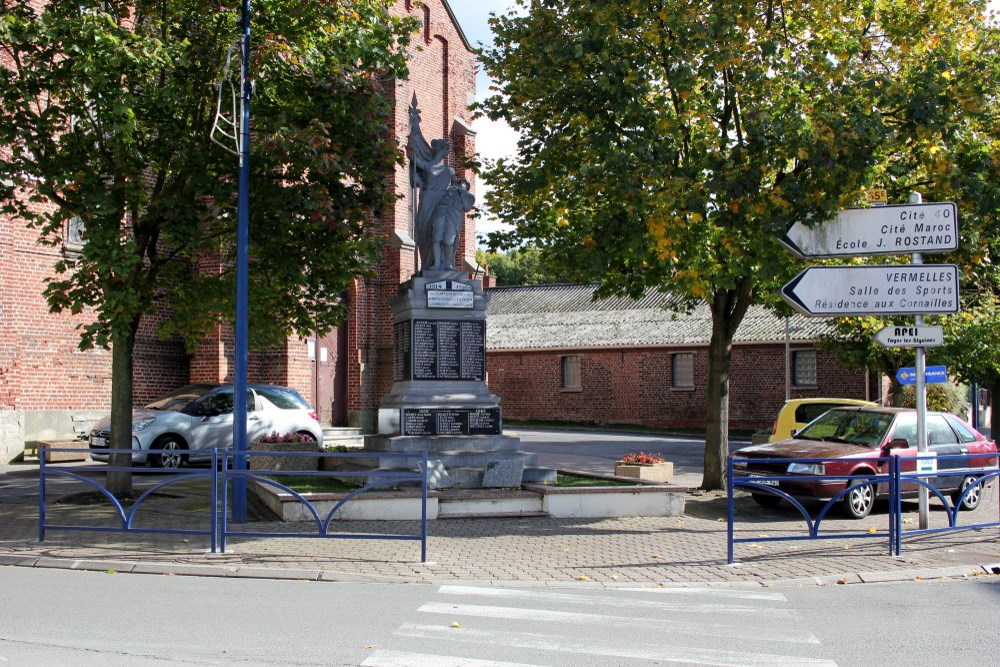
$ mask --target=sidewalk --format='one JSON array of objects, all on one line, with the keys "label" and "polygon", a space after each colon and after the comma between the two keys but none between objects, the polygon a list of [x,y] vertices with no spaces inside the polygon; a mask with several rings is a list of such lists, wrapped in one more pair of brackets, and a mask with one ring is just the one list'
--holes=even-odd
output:
[{"label": "sidewalk", "polygon": [[[38,542],[37,470],[19,466],[0,468],[0,565],[11,565],[168,574],[284,578],[338,581],[395,581],[418,582],[467,581],[556,586],[718,585],[755,586],[832,584],[1000,574],[1000,530],[993,528],[904,539],[902,557],[889,557],[886,538],[833,539],[736,545],[737,565],[726,565],[726,500],[724,494],[688,494],[686,517],[676,518],[555,519],[551,518],[501,518],[445,519],[429,522],[428,563],[420,563],[419,542],[388,540],[288,539],[231,539],[226,554],[210,554],[208,537],[63,531],[50,531],[44,544]],[[804,534],[805,526],[792,509],[760,509],[746,496],[737,501],[737,527],[747,535]],[[207,520],[198,500],[178,493],[146,504],[137,516],[151,526],[176,528]],[[110,525],[111,515],[103,505],[74,505],[53,503],[49,521],[94,521],[96,525]],[[886,529],[887,517],[883,510],[860,522],[837,518],[824,522],[824,531],[852,533]],[[345,533],[372,532],[418,533],[417,522],[335,522]],[[996,484],[969,520],[988,521],[999,516]],[[303,524],[255,523],[252,530],[308,530]],[[915,505],[906,504],[904,524],[915,526]],[[933,512],[936,523],[943,512]]]}]

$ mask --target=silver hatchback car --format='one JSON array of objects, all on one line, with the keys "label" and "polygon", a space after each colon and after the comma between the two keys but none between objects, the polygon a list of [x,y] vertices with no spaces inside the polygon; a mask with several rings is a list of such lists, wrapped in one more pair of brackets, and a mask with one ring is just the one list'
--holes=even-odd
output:
[{"label": "silver hatchback car", "polygon": [[[176,468],[188,461],[210,459],[214,448],[233,448],[234,385],[195,384],[179,388],[133,412],[132,431],[132,463],[147,463],[153,467]],[[281,434],[297,434],[322,445],[323,433],[316,414],[302,396],[293,389],[280,386],[249,384],[247,395],[248,443],[273,432]],[[107,451],[93,451],[109,447],[110,416],[95,424],[90,435],[91,458],[105,462],[109,458]],[[165,451],[149,453],[149,449]]]}]

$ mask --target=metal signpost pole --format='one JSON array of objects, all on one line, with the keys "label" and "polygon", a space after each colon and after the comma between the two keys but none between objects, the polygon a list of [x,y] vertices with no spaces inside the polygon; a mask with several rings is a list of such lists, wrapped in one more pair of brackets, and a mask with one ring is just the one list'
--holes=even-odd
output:
[{"label": "metal signpost pole", "polygon": [[[915,385],[917,420],[917,457],[926,456],[928,448],[926,426],[926,361],[925,348],[918,345],[915,349],[916,359],[916,381]],[[929,496],[927,487],[919,486],[918,494],[919,529],[928,529],[929,521]],[[914,192],[909,195],[909,204],[922,204],[922,194]],[[924,263],[922,253],[913,253],[911,263],[917,265]],[[924,325],[923,315],[918,314],[914,316],[915,326],[919,328]]]},{"label": "metal signpost pole", "polygon": [[[242,0],[241,112],[240,127],[240,166],[238,186],[238,205],[235,343],[233,440],[234,444],[234,466],[236,470],[245,470],[247,466],[247,406],[248,306],[249,216],[249,144],[251,83],[249,70],[250,48],[250,0]],[[247,515],[246,478],[237,474],[233,482],[233,520],[238,523],[245,523]]]}]

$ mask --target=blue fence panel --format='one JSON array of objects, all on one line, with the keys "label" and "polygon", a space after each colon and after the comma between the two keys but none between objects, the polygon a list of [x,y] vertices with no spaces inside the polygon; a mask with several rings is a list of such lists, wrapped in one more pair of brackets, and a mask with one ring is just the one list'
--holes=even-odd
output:
[{"label": "blue fence panel", "polygon": [[[296,537],[303,538],[419,540],[421,547],[421,562],[427,562],[427,535],[428,453],[424,451],[411,453],[378,452],[379,459],[398,459],[403,463],[417,464],[419,470],[399,469],[387,469],[319,471],[284,470],[238,470],[227,467],[223,470],[221,483],[223,498],[220,540],[222,553],[226,548],[228,537]],[[418,482],[420,489],[421,518],[419,534],[393,534],[361,533],[355,534],[331,533],[329,529],[336,513],[348,502],[368,491],[391,486]],[[231,530],[228,508],[228,495],[229,481],[238,479],[251,480],[289,493],[305,506],[316,526],[316,532],[281,532],[238,530]],[[345,495],[323,518],[309,499],[271,477],[290,476],[306,476],[368,479],[367,483]],[[247,457],[308,458],[373,458],[372,452],[358,452],[329,454],[321,453],[251,451],[246,453]]]},{"label": "blue fence panel", "polygon": [[[132,466],[118,467],[109,465],[89,466],[75,466],[71,469],[46,466],[46,452],[80,452],[77,448],[55,448],[44,445],[40,449],[39,472],[39,542],[45,541],[47,531],[56,530],[73,531],[199,535],[208,536],[212,552],[216,552],[218,547],[218,513],[216,509],[219,489],[219,481],[217,452],[213,449],[210,469],[186,469],[146,468],[145,472],[170,475],[170,479],[157,483],[142,493],[127,512],[118,499],[102,485],[85,475],[90,473],[133,472]],[[211,507],[210,527],[206,530],[192,529],[143,528],[134,526],[135,516],[144,501],[155,493],[171,485],[200,478],[208,479],[210,483]],[[118,516],[119,526],[85,526],[47,523],[47,482],[50,477],[63,477],[77,480],[94,489],[104,496],[115,509]],[[99,454],[113,454],[111,449],[89,449]],[[150,449],[151,453],[160,453],[167,450]]]},{"label": "blue fence panel", "polygon": [[[735,467],[745,468],[751,464],[783,467],[787,469],[789,464],[816,465],[825,465],[832,462],[843,463],[843,459],[819,458],[787,458],[749,459],[730,456],[727,461],[727,562],[731,564],[735,561],[734,546],[741,543],[812,540],[817,539],[865,539],[880,538],[887,539],[891,555],[896,541],[896,531],[899,524],[894,518],[899,505],[891,502],[886,531],[819,534],[822,524],[831,509],[837,506],[849,493],[858,488],[871,487],[877,497],[878,486],[884,484],[889,487],[889,498],[896,497],[896,477],[890,473],[892,457],[879,457],[868,459],[851,459],[856,463],[869,463],[873,469],[884,468],[887,472],[857,475],[760,474],[759,469],[750,476],[735,476]],[[781,537],[735,537],[735,505],[734,490],[738,487],[759,495],[771,495],[787,501],[798,511],[805,523],[806,534]],[[783,482],[790,482],[796,485],[837,482],[844,482],[844,488],[836,492],[828,499],[817,498],[817,502],[824,502],[814,517],[798,498],[779,488]]]},{"label": "blue fence panel", "polygon": [[[1000,454],[996,453],[974,454],[922,455],[915,458],[917,469],[921,468],[920,462],[935,461],[937,471],[932,473],[911,471],[897,473],[900,479],[900,485],[907,484],[917,485],[927,489],[929,497],[939,499],[946,510],[948,526],[944,527],[902,530],[901,512],[897,513],[899,523],[897,533],[896,555],[902,554],[902,537],[981,528],[1000,527],[1000,514],[997,521],[990,521],[967,524],[960,524],[961,513],[974,510],[965,506],[965,501],[977,494],[980,500],[974,504],[978,507],[991,481],[1000,479]],[[953,494],[946,495],[933,482],[942,478],[976,478],[965,489]],[[901,505],[902,500],[901,495],[893,500],[897,505]],[[992,460],[992,467],[987,467],[987,462]],[[973,461],[978,465],[972,466]]]},{"label": "blue fence panel", "polygon": [[[757,542],[852,538],[888,538],[890,554],[898,556],[902,550],[902,538],[906,536],[1000,526],[1000,520],[960,525],[960,514],[965,509],[962,502],[978,492],[981,498],[990,483],[1000,477],[998,453],[983,454],[956,454],[902,458],[897,456],[852,460],[866,462],[883,472],[859,476],[864,480],[859,484],[849,484],[858,477],[843,475],[759,474],[761,465],[781,466],[787,470],[788,464],[814,465],[835,462],[843,463],[844,459],[749,459],[730,456],[727,461],[727,525],[727,563],[734,563],[734,544]],[[734,491],[737,487],[755,494],[773,495],[786,501],[796,508],[805,521],[808,534],[784,537],[735,537]],[[889,502],[888,527],[886,531],[820,534],[820,526],[827,513],[853,489],[859,486],[871,486],[877,491],[880,484],[885,485]],[[914,495],[915,486],[926,487],[930,496],[938,498],[947,511],[948,526],[904,531],[902,527],[902,500],[904,495]],[[781,483],[806,484],[820,482],[845,482],[845,488],[826,501],[814,517],[799,500],[780,488]],[[947,496],[934,483],[935,479],[976,478],[966,488],[955,493],[954,497]],[[933,459],[937,463],[937,472],[902,471],[903,461],[916,469],[919,462]],[[736,475],[736,468],[747,469],[747,476]],[[749,465],[758,466],[753,476],[749,476]]]}]

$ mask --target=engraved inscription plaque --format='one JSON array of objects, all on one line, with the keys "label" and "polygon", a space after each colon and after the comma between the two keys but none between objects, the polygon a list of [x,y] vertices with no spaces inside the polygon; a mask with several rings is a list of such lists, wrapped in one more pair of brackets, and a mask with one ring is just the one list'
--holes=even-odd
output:
[{"label": "engraved inscription plaque", "polygon": [[419,409],[402,409],[401,434],[406,435],[431,436],[436,435],[500,435],[502,431],[500,408],[447,408],[439,409],[419,408]]},{"label": "engraved inscription plaque", "polygon": [[437,353],[437,322],[429,320],[412,320],[412,339],[411,343],[412,355],[412,379],[418,380],[425,379],[436,379]]},{"label": "engraved inscription plaque", "polygon": [[411,379],[411,336],[410,321],[398,323],[394,326],[394,349],[393,368],[394,382],[403,381]]},{"label": "engraved inscription plaque", "polygon": [[486,369],[485,322],[478,320],[426,320],[416,319],[396,326],[412,327],[410,337],[397,333],[397,352],[402,358],[409,372],[405,371],[400,379],[427,380],[451,380],[484,381]]},{"label": "engraved inscription plaque", "polygon": [[437,333],[436,348],[437,354],[436,379],[461,379],[459,360],[462,344],[460,322],[443,320],[437,322]]}]

